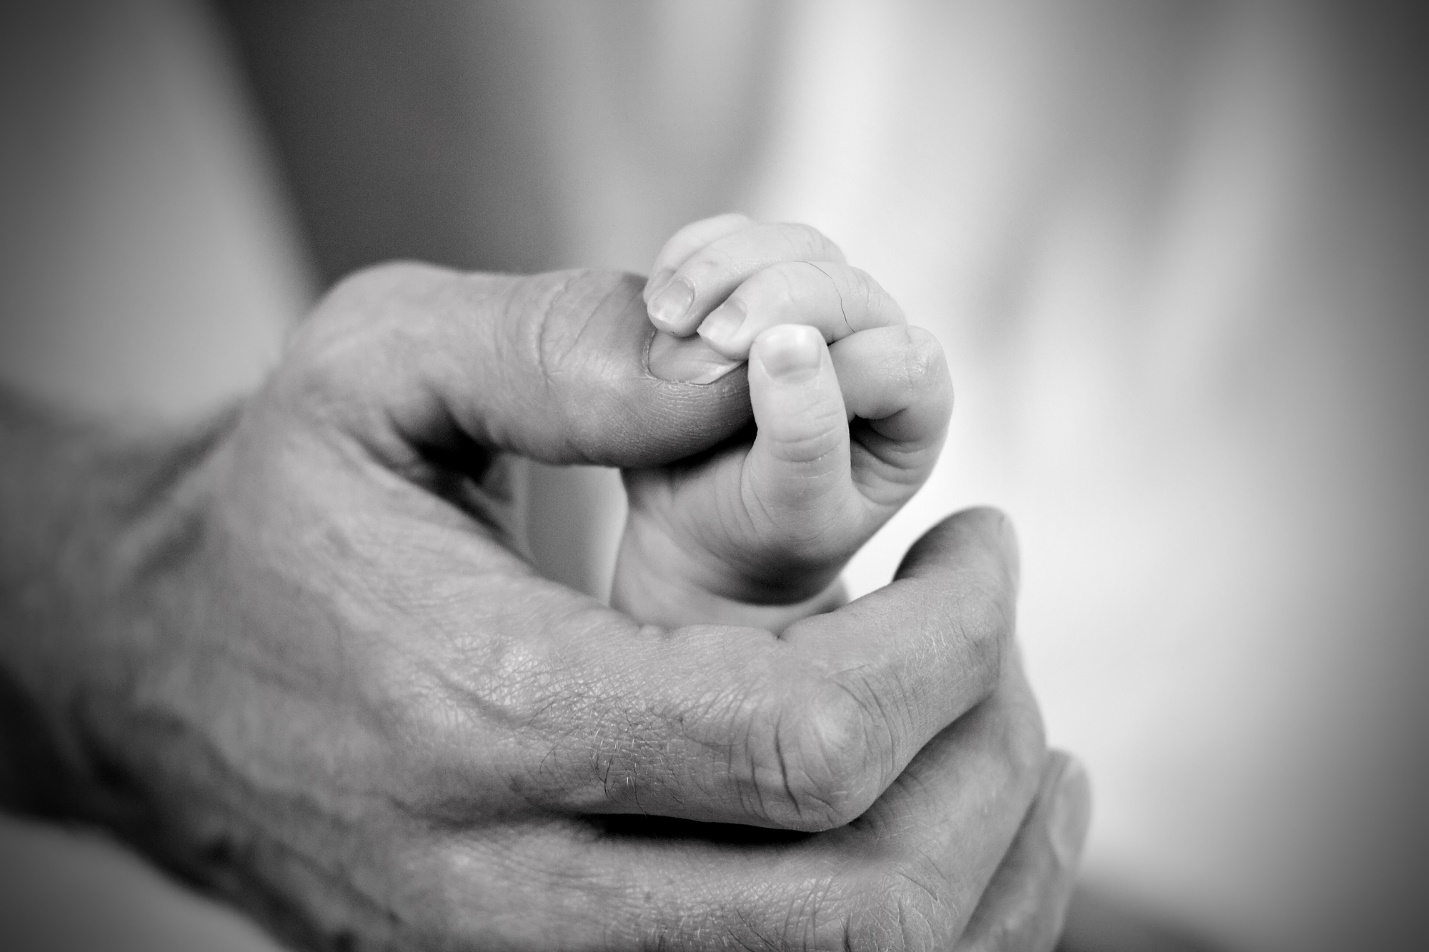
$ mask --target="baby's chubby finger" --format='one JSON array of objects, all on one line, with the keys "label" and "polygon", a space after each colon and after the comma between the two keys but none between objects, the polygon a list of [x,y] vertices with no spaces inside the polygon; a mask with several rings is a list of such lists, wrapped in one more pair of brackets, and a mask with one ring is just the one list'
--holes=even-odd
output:
[{"label": "baby's chubby finger", "polygon": [[848,417],[826,344],[816,329],[800,325],[782,325],[763,332],[753,345],[749,366],[750,395],[758,431],[743,468],[743,492],[746,510],[762,536],[769,539],[782,558],[816,562],[837,554],[851,534],[856,534],[863,518],[851,505],[858,502],[850,477]]},{"label": "baby's chubby finger", "polygon": [[696,252],[715,241],[750,227],[755,223],[743,213],[731,212],[699,220],[682,227],[667,241],[655,258],[643,295],[644,300],[648,305],[653,294],[664,287],[674,274],[675,270]]},{"label": "baby's chubby finger", "polygon": [[902,326],[871,329],[853,335],[830,346],[830,354],[848,413],[861,421],[854,425],[852,454],[853,482],[867,499],[884,506],[902,505],[924,483],[933,468],[946,438],[954,396],[946,359],[935,336],[921,327]]},{"label": "baby's chubby finger", "polygon": [[653,278],[648,286],[646,297],[650,319],[656,328],[679,337],[691,335],[707,315],[748,278],[771,265],[783,262],[808,261],[844,263],[844,256],[836,245],[816,229],[802,224],[781,223],[777,224],[752,224],[726,233],[695,250],[676,266],[669,278],[657,286]]},{"label": "baby's chubby finger", "polygon": [[808,324],[818,329],[826,342],[836,341],[862,330],[906,323],[903,312],[894,299],[865,271],[835,262],[799,261],[775,264],[755,274],[736,288],[699,326],[698,333],[710,347],[731,359],[745,359],[755,338],[766,329],[781,324]]}]

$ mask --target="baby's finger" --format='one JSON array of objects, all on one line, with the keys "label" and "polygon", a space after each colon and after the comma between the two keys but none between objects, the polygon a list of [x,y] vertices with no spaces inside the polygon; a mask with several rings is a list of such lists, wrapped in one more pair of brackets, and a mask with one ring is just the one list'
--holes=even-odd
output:
[{"label": "baby's finger", "polygon": [[737,287],[700,325],[697,333],[713,348],[730,359],[745,360],[755,338],[766,329],[781,324],[806,324],[818,328],[826,342],[834,342],[861,330],[905,323],[903,312],[890,295],[868,273],[848,265],[829,262],[800,261],[777,264],[756,273]]},{"label": "baby's finger", "polygon": [[836,245],[814,228],[800,224],[755,224],[731,232],[710,242],[691,254],[677,266],[669,280],[659,287],[652,286],[648,299],[649,316],[657,328],[680,337],[693,333],[703,319],[746,279],[772,264],[805,260],[843,263],[845,257]]},{"label": "baby's finger", "polygon": [[[768,330],[755,341],[749,364],[750,395],[758,432],[742,468],[741,491],[745,512],[775,561],[785,565],[826,564],[846,555],[847,539],[862,530],[862,506],[850,482],[848,421],[838,382],[825,342],[813,327],[784,325]],[[839,567],[836,563],[828,578],[811,579],[810,595],[825,587]]]},{"label": "baby's finger", "polygon": [[848,413],[860,419],[853,425],[852,481],[864,497],[882,506],[898,506],[907,501],[929,476],[944,443],[951,413],[953,394],[946,359],[936,338],[924,328],[901,326],[862,331],[830,346],[830,356]]},{"label": "baby's finger", "polygon": [[648,304],[653,293],[661,288],[673,275],[675,270],[694,253],[712,242],[754,225],[752,219],[742,213],[732,212],[703,219],[689,224],[681,228],[665,243],[652,264],[650,276],[643,293],[644,300]]}]

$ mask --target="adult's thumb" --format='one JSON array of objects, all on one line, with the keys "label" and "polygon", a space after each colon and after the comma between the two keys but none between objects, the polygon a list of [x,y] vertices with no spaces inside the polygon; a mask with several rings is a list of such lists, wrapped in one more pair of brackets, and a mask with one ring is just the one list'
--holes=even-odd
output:
[{"label": "adult's thumb", "polygon": [[746,375],[742,368],[705,385],[661,379],[650,372],[649,352],[654,330],[647,319],[638,276],[613,271],[577,270],[522,276],[463,273],[426,265],[403,263],[373,267],[344,280],[329,293],[299,333],[279,375],[288,392],[323,418],[371,439],[392,439],[421,448],[466,441],[548,462],[637,467],[669,462],[716,445],[750,420]]}]

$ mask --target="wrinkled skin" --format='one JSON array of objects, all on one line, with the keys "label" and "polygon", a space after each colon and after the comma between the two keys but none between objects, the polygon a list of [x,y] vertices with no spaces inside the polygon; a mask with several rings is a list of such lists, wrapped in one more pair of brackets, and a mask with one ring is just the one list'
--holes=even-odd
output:
[{"label": "wrinkled skin", "polygon": [[[70,813],[108,824],[154,858],[251,912],[290,941],[311,948],[637,949],[656,948],[1050,949],[1059,929],[1088,812],[1085,779],[1044,747],[1040,718],[1012,646],[1017,555],[1005,520],[990,511],[959,513],[915,545],[889,587],[775,635],[755,628],[644,628],[600,603],[537,576],[522,557],[512,453],[553,462],[647,467],[691,454],[745,426],[749,405],[742,372],[703,387],[651,377],[638,278],[594,271],[504,279],[402,264],[365,272],[337,287],[302,327],[278,371],[233,419],[185,454],[128,450],[129,489],[106,494],[105,536],[71,547],[84,579],[23,609],[20,620],[45,637],[7,642],[3,665],[49,737]],[[54,498],[53,479],[29,499]]]}]

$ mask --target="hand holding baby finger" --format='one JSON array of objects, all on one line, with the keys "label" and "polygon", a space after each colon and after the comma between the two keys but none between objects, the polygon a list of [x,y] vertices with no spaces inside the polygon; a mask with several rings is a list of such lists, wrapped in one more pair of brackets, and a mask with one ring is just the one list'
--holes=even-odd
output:
[{"label": "hand holding baby finger", "polygon": [[[670,269],[672,274],[657,286],[654,279],[647,286],[646,297],[650,318],[657,328],[680,338],[692,334],[707,315],[748,278],[769,266],[783,262],[804,261],[844,263],[843,253],[833,242],[811,226],[787,223],[769,224],[751,222],[741,228],[736,216],[723,216],[690,225],[672,238],[657,260],[657,270]],[[684,250],[709,234],[718,235],[672,265],[668,262]]]}]

